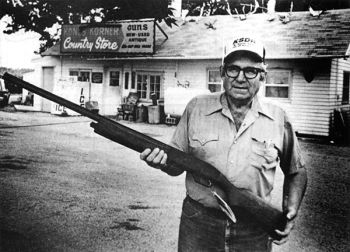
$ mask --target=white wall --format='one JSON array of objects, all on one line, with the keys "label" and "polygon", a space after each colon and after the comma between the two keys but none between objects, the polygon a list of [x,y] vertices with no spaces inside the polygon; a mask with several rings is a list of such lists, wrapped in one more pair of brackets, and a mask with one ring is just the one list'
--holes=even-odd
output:
[{"label": "white wall", "polygon": [[[58,83],[60,79],[64,79],[69,77],[69,70],[73,68],[87,69],[91,69],[92,72],[103,72],[103,83],[99,84],[91,83],[91,100],[98,101],[99,105],[100,113],[106,115],[116,115],[118,105],[121,103],[120,96],[121,90],[117,87],[109,86],[108,72],[110,67],[114,67],[113,65],[105,67],[103,63],[94,61],[87,60],[83,58],[77,58],[67,57],[63,58],[47,56],[43,57],[35,62],[35,81],[37,86],[42,87],[43,85],[43,74],[42,67],[54,67],[54,84]],[[42,109],[42,98],[35,95],[34,99],[35,101],[35,106]],[[85,101],[88,101],[89,97],[85,97]]]},{"label": "white wall", "polygon": [[[45,67],[54,67],[54,81],[58,81],[59,71],[59,62],[57,58],[51,57],[41,57],[43,58],[39,58],[32,61],[32,65],[34,69],[34,71],[24,75],[23,79],[28,82],[41,88],[43,88],[43,73],[42,68]],[[42,109],[43,102],[43,98],[35,94],[34,95],[34,101],[33,108],[36,110],[41,111]],[[23,96],[24,98],[26,94],[27,96],[28,91],[27,90],[23,90]]]},{"label": "white wall", "polygon": [[322,66],[323,69],[316,69],[314,79],[309,83],[305,80],[303,72],[308,63],[301,61],[272,60],[267,62],[270,70],[275,68],[288,69],[292,69],[292,85],[290,91],[290,95],[289,99],[270,99],[279,104],[286,110],[293,124],[295,130],[299,133],[324,136],[328,136],[329,132],[330,116],[331,111],[330,106],[330,64]]},{"label": "white wall", "polygon": [[190,87],[193,88],[203,88],[207,89],[208,88],[207,83],[208,82],[207,77],[208,79],[207,74],[208,69],[217,69],[219,70],[221,64],[221,60],[188,60],[184,61],[179,61],[178,65],[178,69],[177,80],[181,83],[185,83],[185,81],[189,81],[190,83]]},{"label": "white wall", "polygon": [[342,101],[343,80],[343,72],[346,71],[350,71],[350,60],[349,58],[347,59],[334,59],[332,60],[331,83],[331,101],[333,106],[340,106]]},{"label": "white wall", "polygon": [[[61,60],[60,64],[62,67],[61,72],[59,76],[62,78],[68,78],[70,69],[85,69],[92,72],[104,72],[103,66],[101,64],[97,64],[95,63],[82,58],[66,58],[66,57]],[[102,95],[103,93],[103,89],[106,85],[106,77],[104,74],[103,79],[103,83],[91,83],[90,87],[91,89],[90,94],[88,89],[87,94],[86,96],[85,94],[85,101],[89,101],[90,95],[91,97],[91,101],[97,101],[99,105],[100,113],[104,114],[106,109],[104,105],[103,104],[103,99]],[[85,86],[87,87],[90,85],[87,81]]]},{"label": "white wall", "polygon": [[[335,109],[339,109],[342,113],[343,119],[345,123],[345,125],[350,125],[350,104],[348,104],[342,105],[343,91],[343,83],[344,71],[350,72],[350,59],[348,58],[346,59],[334,59],[332,60],[331,83],[331,96],[332,112],[334,108]],[[331,133],[339,134],[339,132],[333,132]],[[350,131],[349,127],[347,130]],[[350,138],[347,140],[350,141]],[[350,137],[350,133],[349,136],[347,137]],[[336,130],[336,128],[333,129]]]},{"label": "white wall", "polygon": [[[102,71],[104,75],[103,85],[99,84],[92,84],[92,99],[96,99],[99,103],[100,107],[100,114],[106,114],[115,115],[118,107],[122,101],[122,97],[126,97],[130,91],[137,91],[131,88],[131,72],[152,72],[161,73],[163,77],[161,88],[161,98],[164,98],[164,90],[169,87],[177,87],[178,82],[184,84],[188,80],[190,88],[198,88],[207,89],[207,73],[208,69],[219,69],[221,63],[220,59],[214,60],[105,60],[98,61],[78,58],[65,58],[61,62],[59,58],[46,57],[41,60],[41,66],[55,66],[55,78],[56,82],[62,76],[68,76],[70,68],[90,68],[94,71]],[[294,125],[295,130],[303,134],[309,134],[327,136],[329,135],[330,116],[335,104],[339,104],[339,95],[343,89],[338,84],[342,84],[342,74],[335,70],[337,65],[347,69],[350,65],[349,61],[341,60],[333,60],[332,63],[323,62],[324,66],[315,69],[315,78],[309,83],[305,80],[303,72],[306,64],[301,61],[291,60],[268,60],[268,69],[290,69],[292,72],[292,84],[290,88],[290,95],[289,99],[270,99],[281,105],[288,113]],[[119,69],[124,77],[125,72],[129,72],[129,82],[128,89],[124,90],[124,81],[122,81],[120,87],[113,87],[109,86],[109,71]],[[40,67],[38,69],[40,77]],[[330,69],[332,66],[332,73]]]}]

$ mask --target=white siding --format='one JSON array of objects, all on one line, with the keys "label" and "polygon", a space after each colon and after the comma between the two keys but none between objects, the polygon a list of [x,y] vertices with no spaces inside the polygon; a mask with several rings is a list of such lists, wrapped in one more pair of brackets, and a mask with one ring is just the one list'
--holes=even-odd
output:
[{"label": "white siding", "polygon": [[[342,113],[344,122],[348,126],[347,131],[350,132],[349,126],[350,124],[350,106],[349,104],[345,105],[342,105],[343,85],[344,70],[350,72],[350,59],[348,58],[346,59],[333,59],[332,61],[331,78],[330,82],[331,84],[331,96],[332,112],[334,108],[335,109],[339,109]],[[334,118],[332,113],[332,126],[334,126],[333,122]],[[350,133],[348,133],[348,141],[350,141]],[[338,134],[340,132],[333,132],[334,134]]]},{"label": "white siding", "polygon": [[343,72],[346,71],[350,71],[350,61],[348,58],[347,60],[341,59],[334,59],[332,60],[331,79],[331,102],[333,106],[333,107],[340,106],[341,104],[342,99],[343,81]]},{"label": "white siding", "polygon": [[189,60],[185,61],[180,61],[178,64],[178,70],[177,79],[181,83],[185,83],[185,81],[189,81],[191,89],[192,88],[203,88],[207,89],[208,88],[207,83],[208,82],[207,77],[207,70],[210,69],[215,69],[215,68],[219,69],[221,64],[220,60]]},{"label": "white siding", "polygon": [[[100,62],[93,61],[79,58],[62,58],[62,62],[59,62],[62,66],[61,74],[59,76],[62,78],[67,78],[69,75],[69,69],[89,69],[93,72],[103,72],[103,81],[101,84],[97,83],[91,83],[91,101],[97,101],[99,105],[99,113],[106,115],[115,115],[117,112],[117,108],[120,103],[120,92],[118,87],[109,86],[109,82],[107,68]],[[88,101],[89,97],[85,96],[85,101]]]},{"label": "white siding", "polygon": [[[44,57],[38,63],[36,69],[38,72],[37,76],[41,76],[42,72],[42,67],[54,66],[55,76],[55,84],[59,78],[68,76],[70,68],[87,68],[103,72],[104,76],[103,84],[93,84],[93,88],[92,97],[98,96],[101,114],[110,114],[115,115],[117,107],[121,102],[121,98],[127,96],[130,91],[137,91],[131,89],[131,71],[140,71],[160,73],[163,77],[161,83],[161,98],[164,98],[164,90],[169,87],[177,87],[178,83],[184,84],[188,82],[190,88],[198,88],[207,89],[207,73],[208,69],[219,69],[221,62],[220,60],[121,60],[90,60],[79,58],[67,57],[61,60],[57,57]],[[309,67],[308,63],[302,60],[272,60],[268,61],[268,69],[290,69],[292,72],[292,82],[290,88],[290,95],[289,99],[270,99],[281,105],[287,112],[293,123],[295,130],[302,134],[307,134],[325,136],[329,136],[332,112],[336,106],[340,106],[344,70],[350,71],[350,61],[341,59],[319,61],[314,71],[314,79],[309,83],[305,80],[303,72],[305,67]],[[121,85],[119,88],[109,86],[108,72],[114,69],[120,69],[122,78]],[[124,91],[124,73],[130,72],[128,89]],[[41,77],[39,81],[39,86],[43,86]]]},{"label": "white siding", "polygon": [[[163,75],[163,81],[161,89],[161,97],[164,98],[164,90],[170,87],[177,87],[179,83],[184,84],[189,82],[189,88],[196,88],[207,89],[207,69],[219,69],[220,65],[220,60],[163,60],[154,60],[150,61],[142,60],[136,60],[134,61],[124,62],[124,71],[136,71],[161,72]],[[128,91],[124,90],[123,94],[125,97],[128,93]]]},{"label": "white siding", "polygon": [[[39,87],[43,88],[43,70],[41,70],[45,67],[54,67],[54,83],[56,83],[60,75],[60,70],[58,66],[59,66],[59,62],[58,58],[50,57],[45,57],[37,59],[36,59],[32,62],[34,66],[34,72],[28,79],[24,79],[35,85]],[[42,110],[43,108],[43,98],[35,94],[34,95],[34,103],[33,105],[35,110]]]},{"label": "white siding", "polygon": [[[298,133],[325,136],[329,136],[329,129],[331,113],[333,108],[330,104],[330,62],[322,62],[326,65],[315,71],[315,78],[309,83],[304,79],[303,72],[303,61],[272,60],[268,62],[268,69],[290,69],[292,72],[292,82],[290,88],[290,95],[289,99],[270,99],[274,102],[278,104],[286,110],[294,126],[294,128]],[[183,61],[178,63],[178,70],[177,79],[182,83],[189,81],[192,88],[207,88],[207,69],[212,68],[219,68],[221,62],[218,60],[197,60],[195,61]]]},{"label": "white siding", "polygon": [[325,136],[329,136],[329,130],[331,107],[329,103],[330,101],[330,89],[329,78],[330,80],[329,68],[323,67],[319,70],[315,69],[315,77],[309,84],[305,79],[303,73],[304,63],[301,61],[270,61],[268,68],[270,69],[275,68],[292,69],[292,82],[290,92],[290,99],[272,99],[281,105],[287,112],[294,126],[294,130],[301,134],[305,134]]},{"label": "white siding", "polygon": [[[175,61],[166,60],[162,61],[138,60],[129,61],[125,60],[95,60],[77,57],[61,57],[42,57],[38,62],[38,66],[35,70],[38,76],[42,76],[42,67],[54,66],[55,76],[54,83],[57,83],[60,78],[67,78],[69,75],[69,70],[74,68],[85,69],[90,69],[94,72],[103,72],[103,84],[91,84],[91,99],[98,101],[101,115],[116,115],[118,106],[122,103],[122,98],[127,96],[130,91],[136,91],[136,89],[131,89],[131,71],[142,72],[149,72],[160,73],[163,77],[161,81],[161,98],[164,98],[164,89],[168,86],[172,87],[176,85],[176,80],[175,76],[176,70],[176,65]],[[119,87],[111,86],[109,84],[109,71],[117,70],[121,71],[120,85]],[[124,75],[127,71],[129,74],[129,83],[127,91],[124,88]],[[41,77],[38,86],[42,87],[42,81]],[[41,102],[40,96],[37,100]],[[88,98],[86,97],[86,102]]]},{"label": "white siding", "polygon": [[[120,103],[120,93],[114,92],[115,87],[110,87],[107,81],[107,74],[102,64],[87,60],[83,58],[61,57],[53,57],[47,56],[43,57],[35,62],[35,68],[37,83],[34,83],[41,88],[43,86],[42,79],[42,67],[54,67],[54,84],[58,83],[59,79],[66,78],[69,76],[69,69],[76,68],[81,68],[90,69],[94,72],[103,72],[103,84],[91,84],[91,100],[97,100],[99,104],[100,114],[111,114],[116,115],[117,107]],[[34,100],[38,103],[33,105],[42,108],[42,98],[38,96],[36,98],[34,95]],[[87,101],[88,97],[84,100]]]}]

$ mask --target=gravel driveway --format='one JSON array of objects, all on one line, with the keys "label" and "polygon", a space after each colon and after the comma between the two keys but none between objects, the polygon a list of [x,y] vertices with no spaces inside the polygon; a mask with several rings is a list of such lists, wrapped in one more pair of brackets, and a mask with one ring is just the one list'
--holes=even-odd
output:
[{"label": "gravel driveway", "polygon": [[[140,161],[137,153],[95,134],[89,126],[90,120],[82,117],[59,117],[44,113],[0,112],[0,251],[176,251],[179,219],[182,201],[185,195],[184,186],[184,175],[177,177],[171,177],[149,167]],[[350,251],[349,240],[350,227],[349,218],[350,147],[343,147],[302,140],[301,145],[308,167],[309,185],[296,226],[289,242],[282,246],[275,246],[273,251]],[[123,122],[127,126],[147,134],[162,141],[167,142],[175,128],[170,126]],[[274,193],[273,203],[280,206],[282,175],[278,172]]]}]

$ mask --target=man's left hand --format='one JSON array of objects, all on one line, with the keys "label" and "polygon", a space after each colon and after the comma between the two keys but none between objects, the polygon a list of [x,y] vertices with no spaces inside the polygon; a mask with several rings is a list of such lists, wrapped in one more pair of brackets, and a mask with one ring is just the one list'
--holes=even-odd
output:
[{"label": "man's left hand", "polygon": [[279,245],[283,244],[287,242],[289,238],[289,235],[294,226],[295,222],[295,218],[297,213],[295,209],[289,209],[289,210],[286,216],[287,220],[286,226],[285,227],[283,231],[275,229],[276,234],[280,236],[282,238],[279,240],[274,240],[273,242],[278,245]]}]

